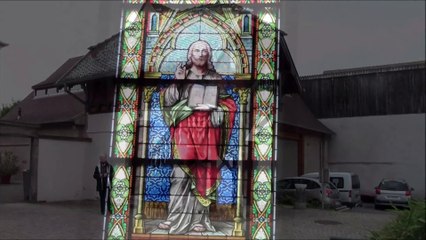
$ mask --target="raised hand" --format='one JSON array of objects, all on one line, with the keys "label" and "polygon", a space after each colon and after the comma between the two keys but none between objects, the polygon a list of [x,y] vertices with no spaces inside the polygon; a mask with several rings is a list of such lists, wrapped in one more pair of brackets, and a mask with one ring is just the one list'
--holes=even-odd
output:
[{"label": "raised hand", "polygon": [[175,74],[175,79],[177,79],[181,80],[185,79],[186,71],[186,65],[182,63],[179,63],[176,69]]}]

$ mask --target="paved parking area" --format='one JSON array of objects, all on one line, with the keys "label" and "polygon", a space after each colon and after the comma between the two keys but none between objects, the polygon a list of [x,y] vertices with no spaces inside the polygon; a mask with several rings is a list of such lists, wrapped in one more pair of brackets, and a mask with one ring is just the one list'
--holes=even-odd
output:
[{"label": "paved parking area", "polygon": [[368,239],[371,231],[379,230],[388,222],[394,219],[396,215],[391,211],[382,211],[376,210],[367,204],[363,204],[367,207],[361,208],[355,208],[345,211],[340,212],[332,210],[312,209],[295,209],[289,206],[281,206],[277,207],[276,234],[276,239]]},{"label": "paved parking area", "polygon": [[0,239],[102,239],[102,234],[103,218],[99,211],[98,201],[80,201],[76,202],[44,203],[8,203],[0,204]]},{"label": "paved parking area", "polygon": [[[103,219],[99,212],[98,201],[90,200],[85,201],[50,203],[6,203],[0,204],[0,239],[101,239],[102,233]],[[393,219],[395,215],[389,211],[380,211],[369,208],[363,208],[350,210],[343,212],[338,212],[333,210],[307,209],[300,210],[287,206],[280,206],[277,208],[276,235],[276,239],[364,239],[368,238],[370,231],[379,229],[387,222]]]}]

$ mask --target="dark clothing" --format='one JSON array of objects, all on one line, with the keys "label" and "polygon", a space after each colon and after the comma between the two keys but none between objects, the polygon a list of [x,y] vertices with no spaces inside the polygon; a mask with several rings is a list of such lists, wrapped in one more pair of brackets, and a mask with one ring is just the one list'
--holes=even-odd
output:
[{"label": "dark clothing", "polygon": [[[104,215],[105,213],[105,198],[107,193],[106,189],[105,191],[99,191],[100,200],[101,214]],[[108,197],[107,204],[108,208],[108,212],[112,213],[111,212],[111,204],[109,196]],[[109,189],[108,191],[108,196],[109,194]]]},{"label": "dark clothing", "polygon": [[[110,193],[113,176],[113,170],[112,166],[108,163],[104,163],[99,166],[96,167],[94,172],[93,174],[93,178],[95,178],[97,182],[96,189],[99,192],[100,200],[101,213],[104,214],[105,212],[105,198],[107,198],[108,210],[111,211],[110,200]],[[107,193],[108,191],[108,195],[107,197]]]}]

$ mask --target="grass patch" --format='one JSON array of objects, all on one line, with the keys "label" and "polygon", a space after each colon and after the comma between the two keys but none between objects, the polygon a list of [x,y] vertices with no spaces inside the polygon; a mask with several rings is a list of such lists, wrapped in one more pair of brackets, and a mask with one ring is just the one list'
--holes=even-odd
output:
[{"label": "grass patch", "polygon": [[425,217],[426,213],[425,206],[425,200],[421,201],[412,200],[409,204],[409,210],[399,210],[395,208],[398,214],[396,219],[384,226],[381,230],[372,232],[371,240],[386,240],[390,239],[413,240],[425,240],[426,230],[425,226],[426,224]]}]

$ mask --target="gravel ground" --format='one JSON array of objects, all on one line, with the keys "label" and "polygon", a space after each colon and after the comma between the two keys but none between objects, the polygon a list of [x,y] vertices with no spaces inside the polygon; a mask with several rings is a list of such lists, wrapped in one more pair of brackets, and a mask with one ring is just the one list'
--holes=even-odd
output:
[{"label": "gravel ground", "polygon": [[76,202],[44,203],[12,203],[0,204],[0,239],[102,239],[103,216],[99,212],[99,208],[98,201],[78,201]]},{"label": "gravel ground", "polygon": [[289,206],[278,206],[276,212],[278,217],[276,223],[276,239],[368,239],[370,235],[371,231],[379,230],[388,222],[394,219],[396,215],[393,211],[382,211],[376,210],[364,203],[364,208],[356,208],[341,212],[332,210],[312,209],[295,209]]},{"label": "gravel ground", "polygon": [[[101,239],[102,234],[103,218],[99,211],[98,201],[90,200],[85,201],[48,203],[6,203],[0,204],[0,239]],[[294,209],[289,206],[278,206],[276,212],[278,217],[276,223],[276,239],[364,239],[368,238],[370,231],[379,229],[386,223],[394,218],[395,214],[390,211],[379,211],[372,208],[358,208],[342,212],[332,210],[310,209]]]}]

